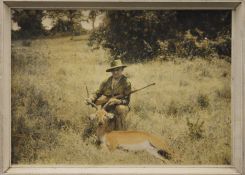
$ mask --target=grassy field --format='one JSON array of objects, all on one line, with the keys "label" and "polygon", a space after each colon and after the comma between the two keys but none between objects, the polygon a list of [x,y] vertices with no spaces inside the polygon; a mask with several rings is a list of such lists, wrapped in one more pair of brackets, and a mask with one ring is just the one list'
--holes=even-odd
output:
[{"label": "grassy field", "polygon": [[[100,82],[110,75],[104,71],[108,66],[109,53],[102,49],[92,51],[88,45],[86,35],[72,40],[68,37],[64,37],[52,39],[40,39],[34,40],[30,43],[22,41],[14,41],[12,47],[12,114],[13,118],[12,135],[12,162],[20,164],[64,164],[97,165],[164,165],[161,161],[144,152],[133,153],[117,150],[113,152],[98,148],[93,144],[94,138],[82,140],[83,129],[87,126],[87,116],[95,111],[84,104],[83,98],[87,96],[85,86],[89,87],[90,93],[98,88]],[[128,65],[124,72],[129,78],[134,89],[144,86],[155,81],[156,85],[143,91],[133,94],[131,100],[131,110],[126,118],[129,130],[141,130],[158,135],[165,139],[181,157],[181,164],[231,164],[231,148],[230,75],[230,63],[216,58],[206,60],[199,58],[188,60],[177,58],[170,61],[161,61],[157,59],[146,63]],[[177,162],[169,162],[173,165]]]}]

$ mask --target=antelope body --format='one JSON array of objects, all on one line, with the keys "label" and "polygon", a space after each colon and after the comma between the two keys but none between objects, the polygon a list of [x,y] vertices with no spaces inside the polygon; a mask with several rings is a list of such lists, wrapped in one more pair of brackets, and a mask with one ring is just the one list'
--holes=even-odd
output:
[{"label": "antelope body", "polygon": [[114,115],[105,111],[104,109],[99,109],[96,113],[91,115],[89,119],[93,119],[97,120],[98,125],[96,133],[99,143],[103,146],[107,147],[110,151],[114,151],[116,149],[120,149],[130,151],[146,151],[157,158],[160,159],[165,162],[173,158],[174,154],[173,152],[166,142],[161,138],[155,135],[147,133],[148,132],[138,131],[111,131],[108,127],[108,121],[114,117]]},{"label": "antelope body", "polygon": [[166,161],[166,159],[171,159],[172,154],[166,143],[164,143],[161,139],[154,135],[145,132],[139,131],[111,131],[113,132],[106,133],[100,138],[101,143],[112,151],[116,149],[121,149],[129,151],[146,151],[157,158],[161,159],[162,161]]}]

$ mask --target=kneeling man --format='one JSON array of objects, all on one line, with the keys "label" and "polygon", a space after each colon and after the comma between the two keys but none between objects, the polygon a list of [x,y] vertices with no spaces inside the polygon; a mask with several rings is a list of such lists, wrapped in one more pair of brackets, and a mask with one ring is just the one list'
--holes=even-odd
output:
[{"label": "kneeling man", "polygon": [[128,66],[122,64],[121,60],[118,59],[111,62],[110,68],[107,69],[106,72],[111,72],[112,75],[101,83],[98,90],[93,94],[93,96],[86,99],[87,102],[92,102],[96,104],[96,105],[100,105],[104,106],[106,103],[106,111],[114,113],[115,115],[114,119],[110,122],[110,126],[111,130],[124,130],[126,129],[125,118],[129,110],[130,95],[131,89],[131,84],[128,79],[123,73],[124,68]]}]

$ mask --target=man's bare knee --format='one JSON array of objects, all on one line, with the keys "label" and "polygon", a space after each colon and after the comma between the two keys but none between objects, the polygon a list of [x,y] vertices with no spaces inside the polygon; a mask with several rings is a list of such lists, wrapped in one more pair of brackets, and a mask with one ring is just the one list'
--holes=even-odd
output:
[{"label": "man's bare knee", "polygon": [[126,114],[130,111],[129,110],[128,106],[122,105],[117,105],[116,108],[116,112],[119,114]]}]

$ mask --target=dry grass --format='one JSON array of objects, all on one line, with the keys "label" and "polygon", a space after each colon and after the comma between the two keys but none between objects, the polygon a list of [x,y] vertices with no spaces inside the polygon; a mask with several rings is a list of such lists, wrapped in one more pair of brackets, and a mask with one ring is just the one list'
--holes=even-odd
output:
[{"label": "dry grass", "polygon": [[[134,64],[125,69],[125,74],[130,78],[133,88],[139,88],[154,81],[157,85],[132,95],[131,110],[127,117],[127,122],[130,130],[141,130],[156,134],[167,140],[174,150],[179,153],[182,158],[180,164],[230,164],[231,158],[231,136],[230,113],[230,63],[214,58],[210,61],[201,59],[185,60],[176,58],[175,60],[166,62],[154,61],[142,64]],[[18,96],[16,89],[30,85],[37,91],[42,93],[43,98],[47,100],[52,113],[60,120],[71,122],[65,129],[60,129],[57,135],[57,142],[54,148],[36,149],[36,160],[19,159],[18,164],[32,163],[41,164],[117,165],[122,164],[141,165],[163,164],[162,162],[144,152],[133,153],[120,151],[110,152],[106,150],[97,148],[92,142],[93,138],[83,142],[81,135],[86,124],[86,116],[93,111],[83,103],[83,99],[86,95],[85,84],[89,87],[90,91],[97,89],[101,81],[110,75],[104,71],[108,64],[108,53],[102,49],[93,51],[86,45],[87,39],[72,40],[68,37],[61,38],[33,40],[29,46],[23,46],[20,40],[12,43],[14,56],[12,64],[12,96]],[[12,106],[19,110],[13,117],[26,116],[26,106],[13,102]],[[205,123],[198,129],[191,129],[186,120],[195,125],[197,120]],[[201,131],[202,137],[198,139],[192,138],[192,133]],[[13,157],[18,155],[13,153]]]}]

